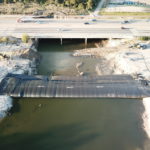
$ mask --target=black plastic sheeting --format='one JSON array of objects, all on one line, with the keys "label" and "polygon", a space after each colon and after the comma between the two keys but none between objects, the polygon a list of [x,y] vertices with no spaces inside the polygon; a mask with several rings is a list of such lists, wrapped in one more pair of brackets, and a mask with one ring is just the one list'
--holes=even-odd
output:
[{"label": "black plastic sheeting", "polygon": [[141,82],[133,79],[131,76],[127,75],[114,75],[87,77],[88,76],[83,77],[56,76],[49,76],[51,77],[43,76],[34,76],[20,75],[8,74],[3,80],[0,85],[0,94],[3,95],[8,95],[14,97],[54,97],[65,98],[63,97],[70,98],[138,98],[149,97],[150,95],[150,88],[148,84],[141,84]]}]

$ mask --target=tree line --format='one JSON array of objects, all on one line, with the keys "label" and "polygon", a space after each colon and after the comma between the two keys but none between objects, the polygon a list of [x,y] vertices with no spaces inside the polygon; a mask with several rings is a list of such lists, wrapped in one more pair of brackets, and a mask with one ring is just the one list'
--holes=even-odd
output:
[{"label": "tree line", "polygon": [[54,2],[53,3],[57,4],[61,4],[68,7],[72,7],[82,9],[93,9],[97,4],[100,0],[50,0]]},{"label": "tree line", "polygon": [[94,8],[100,0],[0,0],[1,2],[6,3],[12,3],[21,2],[25,3],[34,2],[42,4],[46,4],[44,3],[49,4],[47,3],[53,4],[60,5],[68,7],[76,8],[81,9],[86,9],[90,10]]}]

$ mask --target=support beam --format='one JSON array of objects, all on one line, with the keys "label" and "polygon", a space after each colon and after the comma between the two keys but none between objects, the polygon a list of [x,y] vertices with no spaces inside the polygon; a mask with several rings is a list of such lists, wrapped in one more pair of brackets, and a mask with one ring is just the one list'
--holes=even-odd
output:
[{"label": "support beam", "polygon": [[85,38],[85,48],[87,45],[87,38]]},{"label": "support beam", "polygon": [[63,43],[63,39],[61,37],[60,41],[61,39],[61,46]]},{"label": "support beam", "polygon": [[34,39],[35,43],[34,46],[35,44],[35,48],[37,48],[39,43],[39,39],[37,38]]},{"label": "support beam", "polygon": [[111,39],[113,38],[109,37],[109,41],[113,40]]}]

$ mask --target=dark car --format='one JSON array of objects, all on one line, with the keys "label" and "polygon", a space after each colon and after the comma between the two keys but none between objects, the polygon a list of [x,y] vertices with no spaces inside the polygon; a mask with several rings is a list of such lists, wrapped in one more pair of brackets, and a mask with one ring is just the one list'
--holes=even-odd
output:
[{"label": "dark car", "polygon": [[98,21],[96,19],[92,19],[93,23],[94,22]]},{"label": "dark car", "polygon": [[130,22],[127,20],[123,21],[122,24],[125,24]]},{"label": "dark car", "polygon": [[85,25],[88,25],[90,23],[88,22],[84,22]]},{"label": "dark car", "polygon": [[128,29],[126,28],[122,26],[121,29]]},{"label": "dark car", "polygon": [[42,15],[40,16],[35,16],[32,18],[37,19],[44,19],[49,18],[53,18],[53,16],[49,15]]}]

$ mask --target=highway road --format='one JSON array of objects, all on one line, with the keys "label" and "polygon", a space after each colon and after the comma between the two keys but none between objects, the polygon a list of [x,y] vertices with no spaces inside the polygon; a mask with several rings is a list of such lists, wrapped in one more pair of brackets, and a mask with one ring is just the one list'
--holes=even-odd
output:
[{"label": "highway road", "polygon": [[[30,22],[22,23],[18,23],[17,21],[17,17],[13,17],[15,18],[9,16],[8,18],[6,17],[0,18],[0,36],[9,36],[22,37],[23,32],[24,33],[28,34],[31,38],[131,38],[135,36],[150,36],[150,21],[144,20],[129,20],[129,23],[123,24],[123,19],[114,20],[110,19],[105,19],[107,20],[101,19],[96,20],[86,19],[65,19],[67,20],[61,19],[34,19],[30,17],[31,18],[25,18],[23,19]],[[85,24],[85,22],[87,23],[88,22],[90,24]]]},{"label": "highway road", "polygon": [[15,31],[14,29],[13,34],[20,36],[23,34],[21,33],[26,33],[30,35],[32,37],[43,38],[41,37],[50,38],[116,38],[116,37],[120,38],[125,37],[123,38],[128,38],[132,37],[132,34],[130,30],[128,29],[109,28],[54,28],[49,27],[45,28],[15,28]]},{"label": "highway road", "polygon": [[[33,19],[31,16],[27,17],[19,17],[21,16],[15,17],[1,17],[0,15],[0,24],[6,23],[8,24],[12,24],[17,23],[17,19],[22,18],[22,20],[24,20],[31,24],[31,23],[42,24],[58,24],[62,23],[69,24],[73,23],[78,24],[82,24],[80,23],[84,24],[85,22],[89,22],[90,25],[97,24],[110,23],[114,23],[121,24],[124,20],[123,18],[117,19],[96,19],[96,21],[92,21],[95,19],[86,19],[88,18],[82,19],[49,19],[51,18],[39,19],[41,18]],[[147,22],[149,22],[150,24],[150,20],[148,21],[148,19],[138,19],[132,20],[134,19],[129,19],[130,24],[138,23]]]},{"label": "highway road", "polygon": [[68,28],[57,28],[59,29],[55,28],[15,28],[14,33],[23,33],[23,32],[31,34],[29,33],[92,33],[90,34],[94,33],[92,34],[104,33],[108,34],[109,33],[115,33],[113,34],[120,33],[129,34],[131,33],[129,29],[123,29],[125,30],[120,29],[116,28],[118,29],[112,28],[92,28],[94,29],[90,28],[70,28],[72,29]]}]

